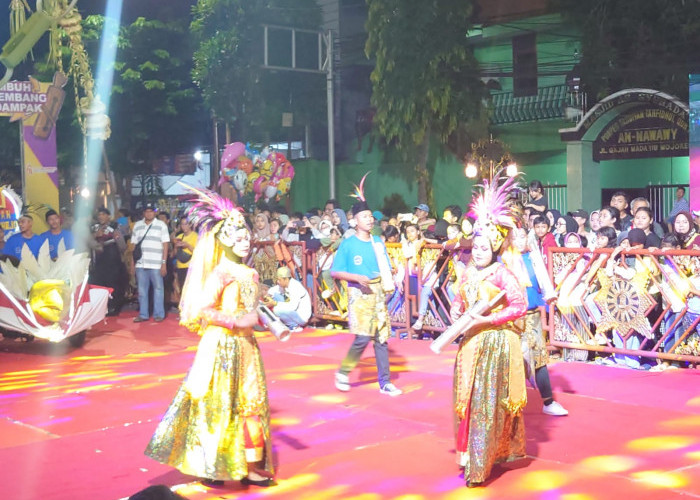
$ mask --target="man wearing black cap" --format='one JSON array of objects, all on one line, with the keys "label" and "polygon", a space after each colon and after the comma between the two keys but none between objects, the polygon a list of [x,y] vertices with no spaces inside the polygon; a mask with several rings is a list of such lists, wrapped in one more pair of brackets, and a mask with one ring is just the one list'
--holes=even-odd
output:
[{"label": "man wearing black cap", "polygon": [[40,235],[45,240],[49,242],[49,250],[51,259],[56,260],[58,256],[58,250],[61,240],[63,240],[64,249],[67,250],[74,248],[73,237],[72,232],[61,228],[61,218],[55,210],[49,209],[44,216],[49,229]]},{"label": "man wearing black cap", "polygon": [[370,234],[375,220],[366,202],[362,199],[353,206],[352,211],[356,224],[356,233],[342,241],[338,249],[331,268],[331,275],[334,279],[348,281],[348,316],[350,332],[356,335],[355,339],[335,376],[335,387],[341,391],[350,391],[349,374],[357,364],[369,341],[373,339],[380,393],[392,396],[398,396],[403,392],[391,383],[387,340],[390,333],[390,321],[385,300],[385,294],[380,277],[380,269],[389,269],[390,264],[386,248],[380,238]]},{"label": "man wearing black cap", "polygon": [[165,316],[164,303],[164,285],[163,278],[167,273],[167,261],[170,239],[169,231],[165,223],[155,217],[155,204],[150,202],[145,204],[143,212],[144,218],[134,224],[131,240],[135,246],[139,246],[141,251],[140,258],[133,258],[133,264],[138,286],[139,314],[133,321],[137,323],[149,320],[149,288],[153,286],[153,317],[156,322],[163,321]]}]

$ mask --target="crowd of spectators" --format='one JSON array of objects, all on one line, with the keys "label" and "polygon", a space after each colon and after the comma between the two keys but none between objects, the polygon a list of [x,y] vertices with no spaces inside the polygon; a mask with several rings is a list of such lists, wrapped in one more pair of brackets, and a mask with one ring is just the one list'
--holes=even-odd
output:
[{"label": "crowd of spectators", "polygon": [[[134,214],[122,209],[115,220],[106,208],[98,210],[92,233],[93,268],[90,275],[93,282],[115,288],[109,314],[118,314],[124,303],[139,297],[140,307],[139,321],[145,321],[152,310],[156,321],[177,310],[179,293],[187,273],[188,261],[197,242],[197,236],[181,213],[170,214],[150,204],[144,212]],[[593,250],[601,248],[617,249],[640,248],[652,249],[667,248],[700,250],[700,213],[690,213],[683,188],[678,188],[673,208],[664,221],[655,220],[649,200],[640,197],[632,199],[623,191],[615,192],[604,206],[590,213],[580,208],[563,213],[550,206],[542,182],[532,181],[517,199],[530,250],[539,250],[546,262],[549,248],[558,247]],[[278,303],[286,288],[278,295],[279,282],[289,278],[309,289],[314,275],[301,276],[302,256],[290,251],[284,243],[304,242],[307,252],[317,254],[315,265],[324,299],[331,300],[342,316],[346,303],[342,287],[329,276],[333,255],[342,240],[355,233],[353,214],[342,209],[337,201],[331,199],[322,207],[311,208],[305,212],[289,212],[283,206],[259,204],[248,216],[254,242],[271,242],[264,250],[275,263],[274,270],[264,284],[273,287],[270,298],[281,311],[286,307]],[[374,222],[372,233],[400,247],[400,252],[389,253],[394,262],[397,290],[389,300],[389,313],[404,307],[403,282],[407,275],[411,294],[418,298],[412,322],[414,332],[422,332],[429,303],[442,278],[437,275],[438,266],[421,270],[420,251],[426,243],[442,245],[452,260],[449,264],[456,274],[465,269],[469,261],[469,236],[473,221],[458,204],[447,205],[439,216],[435,216],[426,204],[414,205],[411,213],[391,213],[373,212]],[[133,257],[134,246],[150,238],[141,248],[153,252],[151,269],[145,270]],[[162,233],[150,235],[145,231],[151,220],[157,220]],[[309,320],[308,310],[301,317],[288,322],[293,327],[304,326]],[[274,272],[280,266],[289,267],[289,276],[276,276]],[[54,235],[60,230],[52,219]]]}]

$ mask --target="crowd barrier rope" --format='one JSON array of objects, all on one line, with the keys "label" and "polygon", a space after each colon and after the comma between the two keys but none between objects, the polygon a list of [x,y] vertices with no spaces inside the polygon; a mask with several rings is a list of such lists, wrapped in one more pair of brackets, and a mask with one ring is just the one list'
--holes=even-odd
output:
[{"label": "crowd barrier rope", "polygon": [[[547,256],[547,268],[558,295],[547,311],[541,307],[542,324],[550,349],[561,350],[565,360],[587,360],[590,352],[639,357],[643,359],[688,363],[694,366],[700,363],[700,250],[629,250],[625,251],[551,248]],[[441,245],[425,244],[409,256],[401,243],[387,243],[387,249],[395,274],[395,291],[386,297],[393,332],[400,338],[435,338],[452,324],[449,311],[456,292],[455,287],[466,267],[456,257],[461,250],[447,251]],[[263,283],[273,286],[277,267],[288,265],[298,280],[307,288],[312,300],[313,323],[347,323],[347,294],[345,286],[329,277],[334,251],[329,248],[308,249],[304,242],[254,242],[249,264],[257,270]],[[411,325],[422,316],[422,330],[414,331]],[[427,312],[420,316],[421,299]]]}]

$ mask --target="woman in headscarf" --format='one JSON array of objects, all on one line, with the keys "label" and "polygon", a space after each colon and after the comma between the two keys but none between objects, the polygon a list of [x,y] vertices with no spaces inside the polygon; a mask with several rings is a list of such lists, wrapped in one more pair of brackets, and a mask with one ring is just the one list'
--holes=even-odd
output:
[{"label": "woman in headscarf", "polygon": [[320,216],[316,215],[311,215],[307,217],[306,216],[302,219],[305,223],[308,219],[308,226],[313,237],[317,239],[321,239],[323,237],[319,230],[319,225],[322,220]]},{"label": "woman in headscarf", "polygon": [[546,216],[550,223],[550,232],[554,233],[555,231],[557,222],[561,216],[561,214],[558,210],[554,209],[548,209],[545,213],[544,215]]},{"label": "woman in headscarf", "polygon": [[201,197],[188,216],[201,235],[192,257],[180,304],[180,324],[202,336],[193,364],[156,430],[145,452],[149,457],[178,469],[183,473],[199,477],[207,485],[222,484],[224,480],[239,480],[244,484],[267,486],[273,485],[272,447],[270,437],[270,414],[263,363],[253,330],[258,321],[256,310],[258,299],[258,272],[244,264],[251,248],[251,237],[243,216],[230,201],[212,192],[198,192]]},{"label": "woman in headscarf", "polygon": [[559,247],[566,247],[565,236],[570,233],[576,233],[578,230],[578,224],[574,218],[570,216],[560,216],[556,223],[554,232],[557,243]]},{"label": "woman in headscarf", "polygon": [[349,229],[349,226],[345,212],[341,208],[337,208],[332,211],[331,216],[331,222],[343,233]]},{"label": "woman in headscarf", "polygon": [[697,231],[693,222],[693,218],[689,211],[681,211],[676,216],[673,223],[673,233],[677,238],[681,244],[683,249],[694,250],[700,250],[700,235]]},{"label": "woman in headscarf", "polygon": [[259,241],[269,241],[272,239],[268,216],[264,213],[260,213],[255,216],[254,221],[254,226],[253,230],[252,239],[254,242]]}]

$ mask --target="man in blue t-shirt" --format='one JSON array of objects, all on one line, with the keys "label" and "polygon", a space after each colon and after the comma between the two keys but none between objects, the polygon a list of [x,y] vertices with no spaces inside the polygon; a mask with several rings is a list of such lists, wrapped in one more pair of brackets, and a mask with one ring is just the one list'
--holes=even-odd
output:
[{"label": "man in blue t-shirt", "polygon": [[58,248],[62,239],[66,251],[67,250],[74,248],[72,231],[61,229],[61,221],[60,217],[56,211],[50,208],[46,213],[45,218],[46,222],[50,229],[40,235],[45,240],[49,242],[49,250],[51,259],[55,261],[58,257]]},{"label": "man in blue t-shirt", "polygon": [[391,383],[387,340],[390,333],[390,321],[380,277],[380,265],[378,258],[386,260],[381,265],[390,266],[386,248],[381,239],[370,234],[375,219],[365,200],[353,205],[352,213],[356,222],[356,234],[343,240],[336,253],[331,269],[331,276],[335,279],[346,281],[348,286],[348,316],[350,332],[355,334],[355,339],[335,376],[335,387],[341,391],[350,391],[349,374],[355,367],[370,340],[374,340],[374,347],[380,393],[396,396],[403,392]]},{"label": "man in blue t-shirt", "polygon": [[21,260],[22,247],[26,244],[35,257],[38,257],[39,251],[44,241],[42,237],[33,233],[32,227],[33,225],[33,218],[27,214],[22,214],[18,220],[18,224],[20,232],[13,235],[7,240],[2,250],[3,255],[8,255],[18,260]]}]

